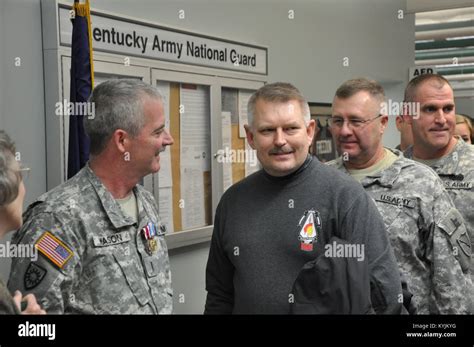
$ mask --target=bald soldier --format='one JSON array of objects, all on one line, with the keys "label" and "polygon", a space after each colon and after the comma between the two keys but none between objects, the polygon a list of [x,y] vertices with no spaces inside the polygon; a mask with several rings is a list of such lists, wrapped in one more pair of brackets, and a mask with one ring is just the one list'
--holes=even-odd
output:
[{"label": "bald soldier", "polygon": [[[437,74],[424,74],[410,81],[405,90],[405,101],[418,103],[420,108],[420,114],[416,117],[404,115],[405,120],[412,124],[413,140],[413,146],[408,148],[405,152],[405,156],[430,166],[444,182],[445,187],[454,203],[466,222],[471,243],[459,242],[456,248],[460,255],[473,251],[474,243],[474,147],[454,137],[456,123],[454,97],[452,88],[448,80]],[[474,283],[474,261],[471,257],[470,273]]]},{"label": "bald soldier", "polygon": [[28,209],[24,217],[24,226],[14,235],[13,242],[17,244],[35,244],[39,255],[37,260],[14,258],[8,286],[11,291],[18,290],[35,294],[48,313],[103,314],[159,314],[172,312],[172,295],[169,259],[156,203],[152,195],[139,184],[143,177],[160,169],[160,153],[174,141],[166,130],[162,99],[157,90],[141,81],[121,79],[104,82],[94,89],[91,100],[95,105],[95,116],[85,120],[85,127],[91,141],[91,158],[87,165],[70,180],[39,197]]},{"label": "bald soldier", "polygon": [[434,171],[423,165],[403,157],[401,151],[384,148],[382,144],[382,137],[388,122],[388,116],[380,113],[385,99],[383,88],[375,81],[361,78],[347,81],[339,87],[334,98],[330,124],[338,151],[342,156],[329,164],[348,174],[361,183],[374,200],[383,218],[402,274],[408,285],[408,289],[413,295],[412,300],[418,314],[470,314],[471,297],[466,294],[470,292],[470,280],[467,274],[469,254],[456,254],[454,250],[459,242],[469,242],[464,221],[452,202],[441,181]]}]

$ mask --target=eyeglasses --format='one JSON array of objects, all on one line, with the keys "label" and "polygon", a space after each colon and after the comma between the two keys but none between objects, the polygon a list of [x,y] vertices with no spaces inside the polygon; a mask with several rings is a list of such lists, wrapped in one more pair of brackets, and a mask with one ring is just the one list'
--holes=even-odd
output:
[{"label": "eyeglasses", "polygon": [[[370,122],[382,116],[381,114],[380,114],[375,117],[370,119],[365,120],[357,119],[349,119],[347,120],[348,126],[350,129],[354,129],[361,128]],[[340,117],[332,117],[334,118],[329,118],[328,123],[330,127],[335,128],[342,128],[346,120]]]}]

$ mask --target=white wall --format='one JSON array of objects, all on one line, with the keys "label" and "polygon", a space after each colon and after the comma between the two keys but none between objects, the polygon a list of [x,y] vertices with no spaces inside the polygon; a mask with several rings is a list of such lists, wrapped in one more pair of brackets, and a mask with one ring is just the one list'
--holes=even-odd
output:
[{"label": "white wall", "polygon": [[465,114],[471,117],[471,119],[474,119],[474,96],[471,98],[457,98],[455,99],[456,113],[460,113]]},{"label": "white wall", "polygon": [[[404,9],[405,0],[304,0],[297,1],[251,0],[184,0],[180,1],[138,0],[92,0],[93,7],[181,28],[249,43],[269,46],[269,81],[288,81],[294,83],[311,102],[330,102],[337,87],[345,80],[363,75],[379,80],[387,89],[387,96],[396,99],[401,97],[408,74],[408,67],[414,65],[414,15],[405,15],[403,20],[398,19],[399,11]],[[27,186],[29,201],[45,191],[46,187],[44,106],[43,99],[44,90],[42,70],[42,50],[40,0],[1,0],[0,7],[2,17],[0,23],[0,46],[5,50],[0,56],[4,76],[0,80],[0,128],[6,129],[15,140],[25,162],[33,168],[32,175]],[[208,243],[171,251],[171,256],[177,313],[202,313],[205,299],[204,282],[204,272],[208,251]],[[398,144],[398,134],[393,125],[385,134],[385,144],[391,146]],[[10,261],[0,258],[0,275],[6,280]],[[22,68],[13,68],[13,59],[17,56],[22,57]],[[182,8],[185,12],[185,20],[178,19],[178,12]],[[185,303],[179,303],[179,293],[184,293]],[[288,19],[289,10],[294,10],[295,19]],[[349,66],[343,66],[343,57],[349,57]]]},{"label": "white wall", "polygon": [[[44,106],[44,96],[42,46],[40,5],[39,1],[13,0],[0,0],[0,7],[0,45],[2,49],[0,56],[1,73],[0,84],[0,129],[6,130],[15,142],[17,150],[24,165],[31,168],[29,178],[25,183],[27,194],[25,200],[25,206],[31,202],[46,190],[46,166]],[[10,259],[0,259],[0,276],[5,279],[10,267]],[[15,58],[20,58],[21,66],[15,66]]]}]

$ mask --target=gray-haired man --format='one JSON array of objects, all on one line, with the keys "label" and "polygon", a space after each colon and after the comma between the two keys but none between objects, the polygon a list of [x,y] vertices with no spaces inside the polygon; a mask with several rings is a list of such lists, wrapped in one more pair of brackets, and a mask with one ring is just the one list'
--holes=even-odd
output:
[{"label": "gray-haired man", "polygon": [[35,244],[40,254],[36,262],[23,259],[14,260],[8,285],[10,290],[35,293],[43,307],[49,312],[61,313],[112,314],[156,314],[172,312],[172,294],[170,268],[166,245],[159,227],[160,223],[156,203],[151,194],[138,184],[143,177],[160,169],[160,152],[173,143],[171,135],[164,129],[165,120],[161,95],[152,87],[138,80],[110,80],[96,87],[91,97],[95,107],[95,115],[84,122],[91,141],[91,158],[88,164],[73,178],[38,198],[27,210],[23,227],[15,234],[13,242],[25,244]]}]

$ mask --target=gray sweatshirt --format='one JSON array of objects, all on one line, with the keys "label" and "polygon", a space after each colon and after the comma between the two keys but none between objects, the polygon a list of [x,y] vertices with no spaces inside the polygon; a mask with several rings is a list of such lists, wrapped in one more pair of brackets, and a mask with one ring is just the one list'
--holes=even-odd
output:
[{"label": "gray sweatshirt", "polygon": [[[234,185],[225,192],[217,208],[209,257],[206,272],[206,284],[207,296],[205,314],[289,314],[293,283],[304,264],[314,259],[322,249],[318,243],[327,244],[332,235],[364,248],[363,256],[368,260],[372,303],[377,313],[400,314],[402,305],[399,301],[402,291],[397,264],[381,217],[374,203],[361,186],[351,178],[319,162],[316,158],[309,157],[296,172],[284,177],[274,177],[261,170]],[[314,211],[316,234],[313,244],[319,247],[304,247],[301,235],[307,211]]]}]

